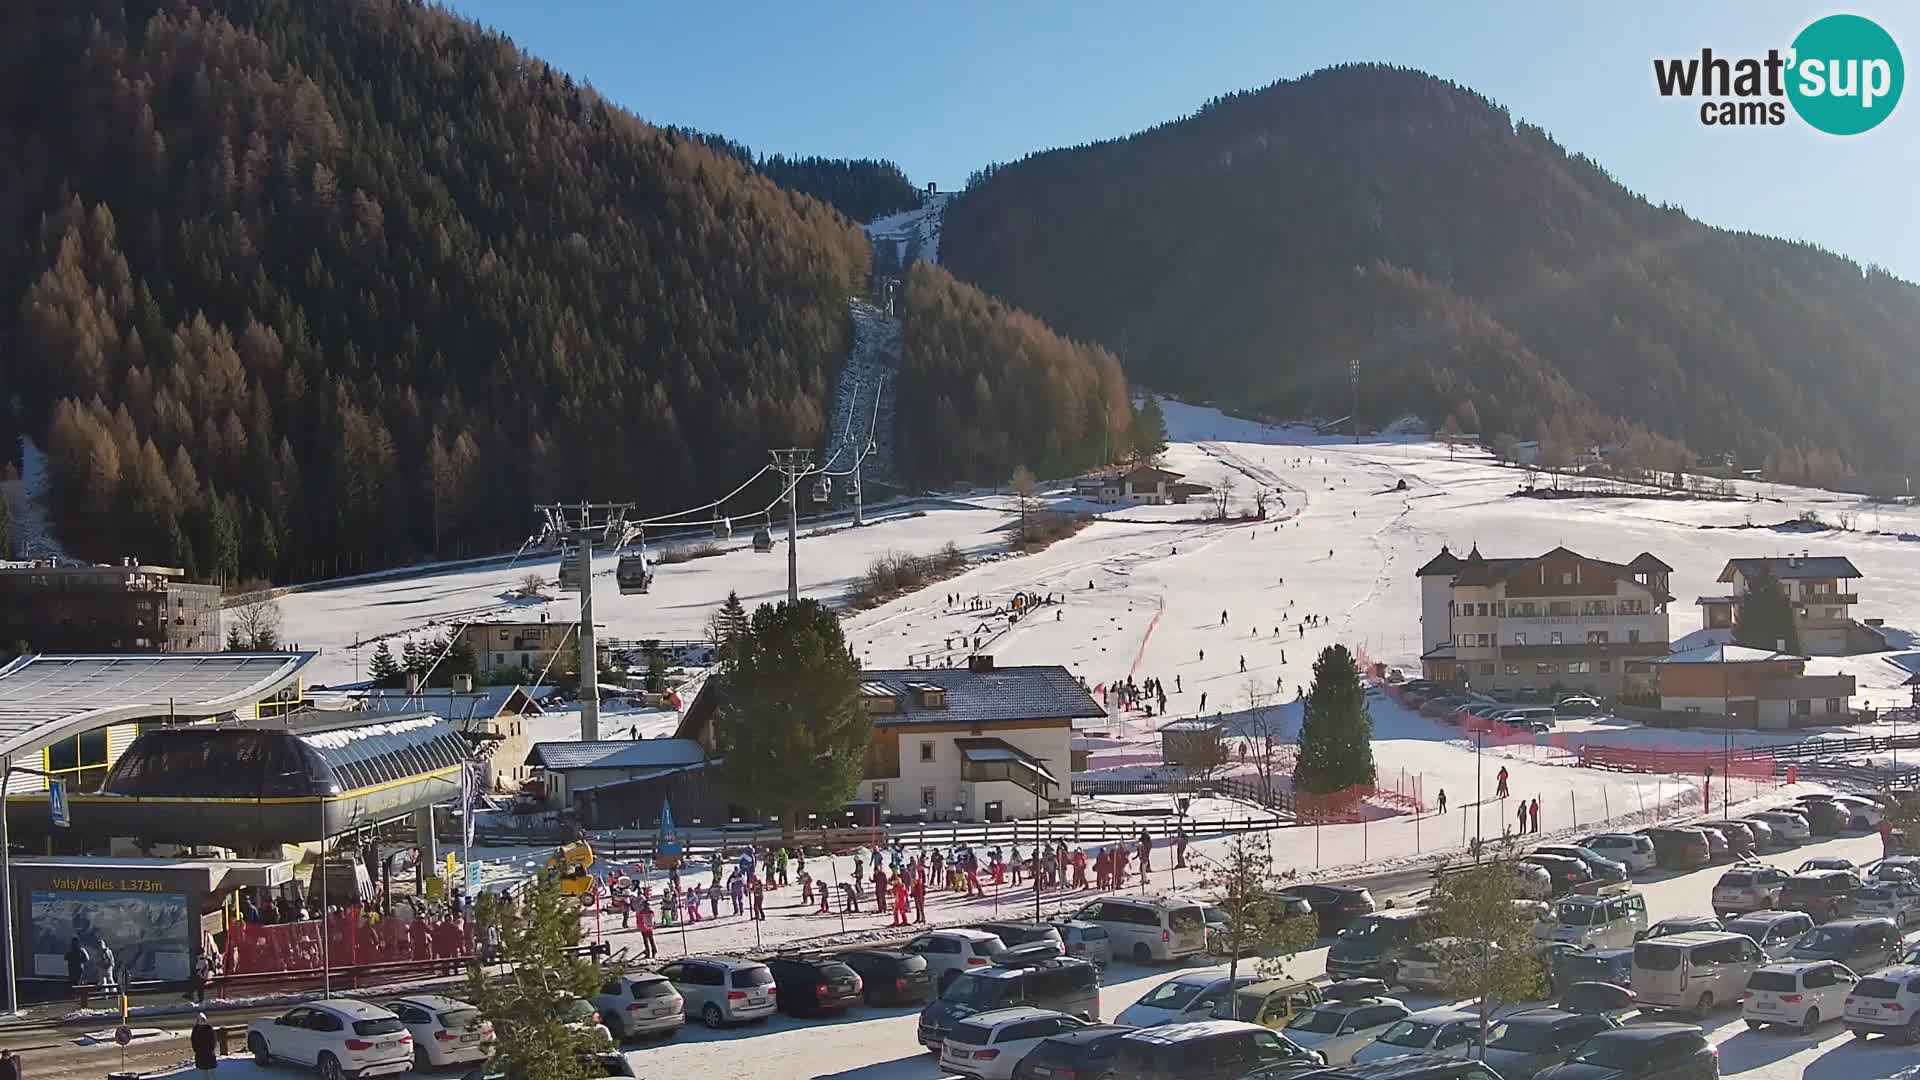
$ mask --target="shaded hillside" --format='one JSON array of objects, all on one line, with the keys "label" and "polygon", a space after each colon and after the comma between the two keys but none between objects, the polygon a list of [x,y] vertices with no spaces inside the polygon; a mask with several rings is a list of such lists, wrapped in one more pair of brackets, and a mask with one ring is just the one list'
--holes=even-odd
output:
[{"label": "shaded hillside", "polygon": [[915,262],[905,278],[903,359],[897,403],[897,433],[901,471],[914,482],[931,486],[961,481],[1004,486],[1016,467],[1024,464],[1043,477],[1060,476],[1125,456],[1131,439],[1132,414],[1126,383],[1116,359],[1104,349],[1067,340],[1030,315],[989,296],[932,263]]},{"label": "shaded hillside", "polygon": [[760,171],[783,188],[820,199],[861,224],[919,204],[919,192],[895,162],[875,159],[841,159],[818,157],[758,156],[750,147],[722,135],[675,126],[674,131],[690,135]]},{"label": "shaded hillside", "polygon": [[818,445],[830,389],[850,338],[845,298],[862,287],[869,259],[862,234],[826,204],[790,193],[728,156],[638,121],[497,36],[431,7],[395,0],[15,0],[0,12],[0,387],[21,406],[5,419],[42,439],[51,456],[55,516],[69,551],[182,563],[209,575],[301,577],[516,545],[530,530],[532,500],[620,496],[652,509],[685,506],[727,489],[763,462],[767,445]]},{"label": "shaded hillside", "polygon": [[[1845,469],[1915,465],[1920,439],[1905,413],[1920,387],[1920,289],[1807,245],[1710,228],[1625,190],[1598,167],[1475,93],[1413,71],[1351,65],[1215,101],[1193,116],[1122,140],[1040,154],[981,174],[948,209],[942,261],[958,275],[1036,314],[1066,334],[1112,348],[1135,378],[1172,392],[1285,415],[1348,413],[1350,362],[1358,359],[1361,413],[1375,422],[1410,412],[1439,424],[1452,413],[1469,429],[1562,441],[1628,439],[1640,428],[1816,480]],[[1642,434],[1632,441],[1661,459],[1679,457],[1670,443]]]}]

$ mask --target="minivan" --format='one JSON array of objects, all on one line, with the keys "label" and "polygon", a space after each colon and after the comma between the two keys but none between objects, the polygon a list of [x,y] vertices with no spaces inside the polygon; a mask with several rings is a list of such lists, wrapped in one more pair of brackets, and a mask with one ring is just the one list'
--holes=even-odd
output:
[{"label": "minivan", "polygon": [[1427,913],[1422,907],[1378,912],[1361,917],[1339,933],[1327,954],[1326,967],[1328,974],[1337,978],[1377,978],[1391,985],[1396,978],[1400,961],[1420,935],[1422,921]]},{"label": "minivan", "polygon": [[1103,928],[1108,932],[1114,956],[1127,956],[1137,963],[1177,960],[1204,953],[1206,948],[1205,918],[1202,907],[1193,901],[1164,897],[1140,897],[1110,895],[1097,898],[1073,914],[1073,919]]},{"label": "minivan", "polygon": [[1838,869],[1808,870],[1793,875],[1784,883],[1778,902],[1779,909],[1805,911],[1818,923],[1853,915],[1857,905],[1858,878],[1850,871]]},{"label": "minivan", "polygon": [[955,1024],[979,1013],[1015,1007],[1030,1007],[1060,1012],[1091,1023],[1100,1021],[1098,969],[1088,961],[1062,957],[1027,967],[1012,968],[998,967],[974,968],[959,974],[940,996],[921,1011],[918,1027],[919,1043],[936,1053]]},{"label": "minivan", "polygon": [[1535,936],[1549,940],[1566,942],[1585,948],[1631,945],[1636,939],[1636,934],[1648,926],[1646,899],[1642,893],[1635,891],[1605,896],[1572,896],[1562,898],[1555,906],[1553,922],[1536,924]]},{"label": "minivan", "polygon": [[1738,1001],[1751,973],[1766,960],[1758,945],[1747,935],[1722,931],[1700,931],[1644,940],[1635,945],[1632,970],[1632,990],[1644,1009],[1690,1010],[1703,1016],[1717,1005]]},{"label": "minivan", "polygon": [[1688,868],[1708,865],[1712,860],[1712,848],[1706,834],[1698,829],[1673,827],[1650,827],[1640,831],[1653,842],[1658,863],[1661,867]]}]

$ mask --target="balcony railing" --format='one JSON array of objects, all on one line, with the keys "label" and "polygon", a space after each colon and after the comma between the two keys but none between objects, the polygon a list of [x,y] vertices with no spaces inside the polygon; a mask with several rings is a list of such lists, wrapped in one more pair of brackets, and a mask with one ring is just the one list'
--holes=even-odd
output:
[{"label": "balcony railing", "polygon": [[1798,599],[1799,603],[1811,606],[1834,606],[1855,605],[1859,603],[1857,593],[1845,592],[1822,593],[1816,592],[1803,594]]}]

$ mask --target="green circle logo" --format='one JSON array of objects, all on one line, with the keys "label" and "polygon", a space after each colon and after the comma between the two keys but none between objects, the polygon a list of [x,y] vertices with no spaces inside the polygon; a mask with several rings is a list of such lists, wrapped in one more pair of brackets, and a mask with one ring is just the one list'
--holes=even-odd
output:
[{"label": "green circle logo", "polygon": [[1876,127],[1894,110],[1904,85],[1904,69],[1897,43],[1879,24],[1858,15],[1838,14],[1819,19],[1802,30],[1792,43],[1793,56],[1787,91],[1793,108],[1805,122],[1822,132],[1835,135],[1856,135]]}]

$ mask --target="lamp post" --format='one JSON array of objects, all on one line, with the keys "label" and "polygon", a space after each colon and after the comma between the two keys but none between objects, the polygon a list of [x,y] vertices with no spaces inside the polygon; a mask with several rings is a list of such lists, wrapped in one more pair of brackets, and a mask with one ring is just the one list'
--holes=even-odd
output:
[{"label": "lamp post", "polygon": [[1474,855],[1476,864],[1479,860],[1483,843],[1482,820],[1482,805],[1484,801],[1483,786],[1482,752],[1484,741],[1484,721],[1480,721],[1476,726],[1475,732],[1476,768],[1476,785]]}]

